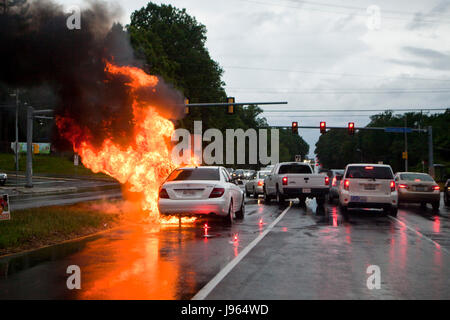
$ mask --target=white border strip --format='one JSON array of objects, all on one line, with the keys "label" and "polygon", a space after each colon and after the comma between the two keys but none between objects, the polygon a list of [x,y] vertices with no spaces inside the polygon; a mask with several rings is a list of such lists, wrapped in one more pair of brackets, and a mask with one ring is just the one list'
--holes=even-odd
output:
[{"label": "white border strip", "polygon": [[450,252],[445,248],[437,242],[430,238],[426,236],[417,230],[409,226],[403,221],[397,218],[391,216],[387,216],[393,220],[397,221],[404,225],[407,229],[417,234],[418,234],[426,240],[434,244],[436,248],[450,254]]},{"label": "white border strip", "polygon": [[204,300],[211,292],[228,274],[258,243],[265,237],[284,216],[291,207],[292,201],[287,208],[265,229],[263,233],[256,238],[246,247],[241,251],[239,255],[232,260],[212,279],[190,300]]}]

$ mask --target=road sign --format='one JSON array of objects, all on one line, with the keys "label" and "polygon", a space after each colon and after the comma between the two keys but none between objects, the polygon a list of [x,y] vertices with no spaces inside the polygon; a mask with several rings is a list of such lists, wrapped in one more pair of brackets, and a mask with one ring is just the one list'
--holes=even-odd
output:
[{"label": "road sign", "polygon": [[408,159],[408,152],[402,152],[402,159]]},{"label": "road sign", "polygon": [[10,211],[9,198],[10,197],[6,194],[0,196],[0,221],[6,220],[10,220],[11,218]]},{"label": "road sign", "polygon": [[412,128],[398,127],[392,127],[390,128],[385,128],[384,130],[385,132],[402,133],[410,133],[412,132]]}]

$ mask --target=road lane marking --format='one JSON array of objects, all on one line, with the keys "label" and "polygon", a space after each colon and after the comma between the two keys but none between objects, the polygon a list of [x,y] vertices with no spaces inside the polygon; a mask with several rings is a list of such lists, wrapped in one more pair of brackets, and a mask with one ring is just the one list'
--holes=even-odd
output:
[{"label": "road lane marking", "polygon": [[197,293],[191,300],[204,300],[211,292],[228,274],[261,240],[265,237],[284,216],[292,206],[292,201],[289,205],[265,230],[246,247],[232,260],[212,279],[199,291]]},{"label": "road lane marking", "polygon": [[397,218],[391,216],[387,216],[391,219],[396,221],[400,223],[404,226],[409,230],[417,234],[418,235],[431,243],[433,243],[436,248],[450,254],[450,251],[443,247],[437,242],[430,238],[426,236],[422,233],[415,229],[409,226],[403,221]]}]

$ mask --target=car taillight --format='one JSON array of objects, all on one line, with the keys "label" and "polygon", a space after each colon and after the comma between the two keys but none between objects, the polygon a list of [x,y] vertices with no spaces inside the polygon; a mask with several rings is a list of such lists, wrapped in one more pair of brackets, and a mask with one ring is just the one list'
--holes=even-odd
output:
[{"label": "car taillight", "polygon": [[409,186],[405,184],[399,184],[398,187],[399,188],[405,189],[409,189]]},{"label": "car taillight", "polygon": [[168,193],[167,193],[166,189],[162,188],[159,193],[159,198],[168,199],[169,197]]},{"label": "car taillight", "polygon": [[258,182],[258,186],[263,186],[264,185],[264,181],[263,180],[259,180]]},{"label": "car taillight", "polygon": [[332,181],[332,186],[336,186],[337,184],[337,180],[335,176]]},{"label": "car taillight", "polygon": [[390,184],[390,186],[391,192],[395,191],[396,188],[395,181],[391,181]]},{"label": "car taillight", "polygon": [[350,181],[346,179],[345,181],[344,179],[344,188],[345,190],[349,190],[349,187]]},{"label": "car taillight", "polygon": [[210,198],[219,198],[224,195],[225,189],[223,188],[214,188],[211,192],[211,193],[209,197]]},{"label": "car taillight", "polygon": [[437,191],[435,190],[440,190],[440,189],[439,185],[436,185],[432,187],[432,190]]},{"label": "car taillight", "polygon": [[325,178],[325,185],[329,185],[329,178],[327,175]]},{"label": "car taillight", "polygon": [[287,185],[288,183],[288,178],[287,177],[283,177],[282,179],[282,183],[283,185]]}]

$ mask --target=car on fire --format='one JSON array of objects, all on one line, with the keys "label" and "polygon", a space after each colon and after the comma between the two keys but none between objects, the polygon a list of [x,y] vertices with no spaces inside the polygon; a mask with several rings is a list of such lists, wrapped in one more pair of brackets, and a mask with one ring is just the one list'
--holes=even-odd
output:
[{"label": "car on fire", "polygon": [[397,216],[398,206],[398,194],[392,169],[389,165],[377,164],[347,164],[342,181],[339,187],[339,204],[341,212],[345,214],[349,208],[359,208],[382,209],[386,213],[393,216]]},{"label": "car on fire", "polygon": [[399,199],[399,203],[420,203],[422,207],[425,207],[428,202],[432,205],[433,210],[438,210],[440,205],[440,187],[431,176],[425,173],[409,172],[399,172],[395,175],[395,179],[397,186]]},{"label": "car on fire", "polygon": [[176,169],[170,174],[159,190],[159,195],[158,204],[160,213],[164,215],[209,215],[222,217],[226,223],[232,223],[233,219],[243,219],[245,214],[244,193],[233,181],[225,168],[217,166],[203,166],[199,167],[184,167]]}]

